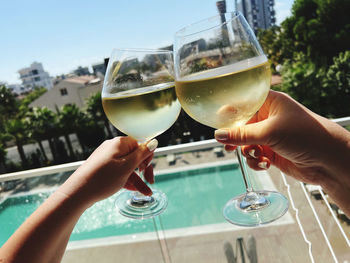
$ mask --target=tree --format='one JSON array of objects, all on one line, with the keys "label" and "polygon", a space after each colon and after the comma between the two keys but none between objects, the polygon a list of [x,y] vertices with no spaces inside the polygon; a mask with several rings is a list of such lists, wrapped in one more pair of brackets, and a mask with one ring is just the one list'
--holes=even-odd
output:
[{"label": "tree", "polygon": [[108,138],[113,138],[113,136],[110,127],[109,121],[107,117],[104,112],[102,104],[101,96],[101,92],[97,92],[97,93],[91,96],[90,97],[87,101],[87,111],[90,115],[96,122],[101,121],[102,121],[106,129]]},{"label": "tree", "polygon": [[[75,155],[70,138],[69,139],[69,134],[74,133],[78,133],[76,132],[80,129],[79,125],[80,119],[84,119],[84,114],[74,103],[73,105],[69,104],[68,105],[64,105],[61,109],[59,113],[59,117],[58,121],[62,132],[65,138],[69,151],[70,156],[72,159],[76,159]],[[81,145],[82,147],[83,149],[83,145]]]},{"label": "tree", "polygon": [[350,1],[346,0],[295,0],[292,9],[292,16],[288,17],[282,24],[282,37],[288,40],[283,47],[283,53],[292,48],[297,53],[302,52],[314,62],[318,65],[326,63],[328,65],[333,62],[333,57],[349,49],[350,43],[350,17],[348,13],[350,9]]},{"label": "tree", "polygon": [[319,68],[302,53],[298,53],[293,60],[288,60],[284,63],[282,73],[282,85],[281,90],[287,93],[310,109],[322,115],[326,115],[325,109],[322,103],[322,97],[327,95],[322,91],[322,79],[325,72],[325,68]]},{"label": "tree", "polygon": [[6,133],[10,135],[14,140],[17,146],[17,149],[22,162],[23,167],[27,167],[28,165],[28,161],[23,148],[24,145],[29,142],[29,138],[27,126],[25,121],[26,120],[17,118],[15,119],[10,119],[5,122],[5,129]]},{"label": "tree", "polygon": [[47,91],[47,89],[43,87],[34,87],[33,91],[31,92],[23,98],[20,102],[20,107],[19,107],[21,112],[25,114],[29,109],[28,108],[30,103],[32,102],[42,95]]},{"label": "tree", "polygon": [[272,71],[274,73],[276,73],[276,69],[277,65],[282,65],[285,59],[292,58],[293,54],[292,49],[283,49],[284,46],[288,46],[288,39],[285,38],[282,33],[282,28],[278,26],[274,26],[270,28],[263,30],[264,29],[259,30],[257,35],[259,42],[268,58],[270,62]]},{"label": "tree", "polygon": [[48,159],[43,146],[42,141],[48,138],[47,134],[45,134],[45,128],[47,125],[45,122],[47,121],[46,116],[45,118],[47,108],[40,108],[36,107],[32,109],[31,109],[27,112],[26,117],[27,124],[29,128],[29,136],[38,143],[41,153],[43,156],[45,162],[47,163]]},{"label": "tree", "polygon": [[334,57],[334,63],[329,67],[327,72],[324,76],[323,85],[324,92],[327,94],[327,98],[324,102],[324,107],[327,108],[328,115],[331,117],[342,117],[350,115],[350,109],[349,105],[350,99],[350,51],[347,51],[338,55],[340,56]]},{"label": "tree", "polygon": [[0,173],[1,171],[6,169],[6,158],[7,152],[5,148],[5,146],[2,142],[2,136],[0,133]]},{"label": "tree", "polygon": [[41,140],[48,140],[49,146],[55,163],[58,163],[60,159],[56,149],[58,139],[60,132],[58,124],[57,115],[46,107],[42,107],[35,110],[34,122],[31,127],[30,131],[38,134],[34,134],[34,136],[38,136]]},{"label": "tree", "polygon": [[18,112],[18,103],[16,99],[14,94],[9,89],[4,86],[0,86],[0,127],[4,122],[12,117],[14,117]]}]

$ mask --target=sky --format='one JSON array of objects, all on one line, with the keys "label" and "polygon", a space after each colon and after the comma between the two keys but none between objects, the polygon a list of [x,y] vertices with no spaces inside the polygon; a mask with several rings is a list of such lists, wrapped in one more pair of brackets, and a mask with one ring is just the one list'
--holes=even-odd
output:
[{"label": "sky", "polygon": [[[45,70],[52,76],[69,73],[79,66],[89,66],[103,62],[104,57],[109,57],[112,48],[159,48],[172,44],[175,32],[189,24],[217,14],[216,0],[140,0],[136,1],[108,0],[62,0],[58,1],[48,0],[13,0],[1,2],[0,28],[0,82],[5,82],[9,84],[20,83],[18,70],[25,67],[29,67],[32,62],[41,62]],[[289,15],[293,0],[275,0],[275,5],[277,24],[281,22]],[[234,0],[226,0],[228,11],[234,11]]]}]

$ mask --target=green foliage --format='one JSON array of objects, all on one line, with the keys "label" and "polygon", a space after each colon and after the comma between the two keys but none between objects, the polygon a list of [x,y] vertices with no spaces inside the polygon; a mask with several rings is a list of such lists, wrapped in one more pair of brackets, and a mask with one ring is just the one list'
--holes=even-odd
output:
[{"label": "green foliage", "polygon": [[329,113],[331,117],[341,117],[350,115],[350,109],[349,105],[350,101],[350,51],[338,54],[340,55],[334,58],[334,62],[328,69],[327,73],[324,77],[323,82],[323,88],[327,96],[326,106]]},{"label": "green foliage", "polygon": [[4,144],[0,142],[0,163],[4,163],[6,159],[7,152],[5,148],[5,145]]},{"label": "green foliage", "polygon": [[282,24],[283,38],[289,40],[287,41],[294,44],[290,46],[283,45],[283,52],[291,48],[295,52],[302,52],[308,56],[313,61],[317,64],[331,64],[334,56],[337,56],[341,52],[346,51],[350,46],[350,17],[348,13],[350,9],[350,1],[346,0],[295,0],[292,9],[292,16],[286,19]]},{"label": "green foliage", "polygon": [[76,130],[80,129],[81,125],[84,126],[82,122],[85,118],[85,114],[81,111],[79,107],[74,104],[73,105],[69,104],[68,105],[64,105],[61,109],[58,116],[58,122],[61,129],[67,131],[65,132],[71,133],[76,132]]},{"label": "green foliage", "polygon": [[101,92],[97,92],[97,93],[90,96],[86,102],[87,108],[86,110],[88,114],[93,117],[96,121],[103,120],[107,117],[106,116],[103,110],[102,102],[101,97]]},{"label": "green foliage", "polygon": [[23,145],[30,142],[29,139],[27,126],[25,120],[20,118],[16,118],[12,119],[6,120],[5,125],[5,130],[6,134],[10,135],[12,139],[16,142],[17,147],[22,163],[23,166],[26,167],[28,162],[27,163],[27,158],[24,152]]},{"label": "green foliage", "polygon": [[5,122],[5,130],[8,135],[17,142],[23,145],[24,144],[28,142],[29,142],[28,135],[28,127],[26,121],[23,119],[16,118],[14,119],[10,119]]},{"label": "green foliage", "polygon": [[286,45],[286,39],[282,37],[281,27],[275,26],[268,29],[259,31],[257,36],[260,44],[261,45],[264,52],[267,56],[270,62],[272,71],[275,75],[276,71],[276,66],[280,64],[283,64],[283,61],[287,58],[292,57],[292,55],[287,52],[283,51],[283,46]]},{"label": "green foliage", "polygon": [[16,99],[15,95],[9,89],[4,86],[0,86],[0,126],[3,125],[3,122],[15,116],[18,111],[18,102]]},{"label": "green foliage", "polygon": [[46,107],[40,108],[36,107],[29,110],[26,114],[26,118],[27,126],[29,129],[29,136],[35,140],[43,140],[51,138],[54,135],[58,135],[57,128],[57,117],[55,113],[50,110]]},{"label": "green foliage", "polygon": [[315,64],[311,61],[304,55],[304,54],[300,53],[295,56],[294,60],[288,60],[284,63],[282,73],[282,85],[281,90],[288,93],[297,100],[312,110],[317,112],[320,114],[324,114],[322,106],[322,97],[326,94],[323,94],[322,85],[322,77],[324,74],[324,68],[318,69]]},{"label": "green foliage", "polygon": [[25,98],[22,99],[21,102],[20,108],[21,112],[24,112],[28,110],[28,108],[29,104],[38,98],[42,95],[47,92],[47,89],[43,87],[35,87],[33,91],[26,95]]},{"label": "green foliage", "polygon": [[283,80],[282,86],[280,90],[288,93],[297,100],[312,110],[324,116],[331,117],[341,117],[350,115],[350,109],[349,105],[350,99],[350,51],[347,51],[334,58],[334,63],[328,67],[324,66],[322,67],[318,66],[303,54],[301,53],[297,54],[293,60],[288,60],[284,63],[282,72]]},{"label": "green foliage", "polygon": [[350,42],[350,17],[347,12],[350,8],[350,1],[346,0],[295,0],[292,9],[292,15],[282,22],[281,27],[275,27],[259,32],[258,37],[260,42],[272,65],[271,66],[274,73],[275,66],[279,64],[283,65],[282,75],[283,83],[280,87],[273,87],[288,93],[303,104],[319,114],[329,117],[337,117],[350,115],[349,106],[349,85],[350,79],[349,68],[350,62],[349,58]]}]

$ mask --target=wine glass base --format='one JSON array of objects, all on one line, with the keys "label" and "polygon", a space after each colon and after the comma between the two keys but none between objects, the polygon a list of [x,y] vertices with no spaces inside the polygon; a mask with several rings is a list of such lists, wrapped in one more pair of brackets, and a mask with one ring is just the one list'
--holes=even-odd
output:
[{"label": "wine glass base", "polygon": [[289,202],[287,198],[279,192],[271,191],[255,191],[256,196],[254,201],[250,205],[247,199],[247,193],[237,196],[227,202],[223,209],[223,213],[226,220],[235,225],[251,227],[260,225],[267,224],[276,220],[284,215],[287,211],[289,206]]},{"label": "wine glass base", "polygon": [[156,189],[152,189],[153,194],[149,201],[143,202],[136,202],[133,198],[135,192],[129,191],[124,191],[119,194],[116,199],[115,204],[116,208],[118,209],[120,214],[127,217],[135,219],[142,219],[151,218],[156,216],[160,214],[166,209],[168,202],[167,196],[161,191]]}]

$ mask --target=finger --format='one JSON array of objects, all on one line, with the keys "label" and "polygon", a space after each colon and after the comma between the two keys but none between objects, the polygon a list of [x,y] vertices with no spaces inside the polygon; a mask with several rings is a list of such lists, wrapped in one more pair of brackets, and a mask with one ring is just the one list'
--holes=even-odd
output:
[{"label": "finger", "polygon": [[262,121],[241,126],[229,129],[220,129],[215,131],[215,139],[220,142],[225,144],[240,145],[262,145],[267,144],[269,138],[268,133],[264,132],[269,125],[270,124],[268,119]]},{"label": "finger", "polygon": [[243,155],[247,158],[253,158],[257,159],[258,158],[262,155],[263,151],[263,150],[262,146],[258,145],[250,145],[246,146],[241,146]]},{"label": "finger", "polygon": [[124,187],[126,186],[130,187],[126,189],[134,188],[134,190],[136,190],[145,195],[151,196],[152,195],[152,191],[142,179],[141,179],[134,171],[128,179],[127,182]]},{"label": "finger", "polygon": [[259,171],[264,170],[266,170],[270,167],[271,163],[270,161],[267,157],[263,156],[262,156],[257,159],[252,159],[254,158],[247,159],[247,163],[249,167],[255,170]]},{"label": "finger", "polygon": [[121,136],[105,141],[109,144],[112,145],[115,155],[114,157],[117,158],[123,157],[129,154],[134,151],[138,148],[138,144],[136,140],[133,138],[129,136]]},{"label": "finger", "polygon": [[128,168],[133,170],[140,166],[146,159],[152,155],[158,144],[158,140],[154,139],[145,144],[142,144],[135,150],[129,154],[124,157],[125,161],[126,164]]},{"label": "finger", "polygon": [[[133,191],[137,191],[136,187],[133,185],[132,181],[129,181],[129,180],[125,183],[124,187],[125,189]],[[137,175],[136,176],[138,175],[134,172],[131,174],[134,176],[133,174]]]},{"label": "finger", "polygon": [[139,170],[142,171],[147,167],[148,167],[154,156],[153,152],[149,157],[142,162],[139,167]]},{"label": "finger", "polygon": [[228,144],[224,146],[224,149],[228,152],[233,152],[237,147],[238,146],[232,145],[228,145]]},{"label": "finger", "polygon": [[262,151],[262,156],[264,156],[269,159],[272,164],[275,164],[276,160],[276,154],[273,150],[272,151],[270,147],[266,146],[262,146],[263,152]]},{"label": "finger", "polygon": [[154,182],[154,176],[153,167],[154,166],[150,165],[146,167],[144,172],[144,176],[145,180],[151,184],[155,183]]}]

